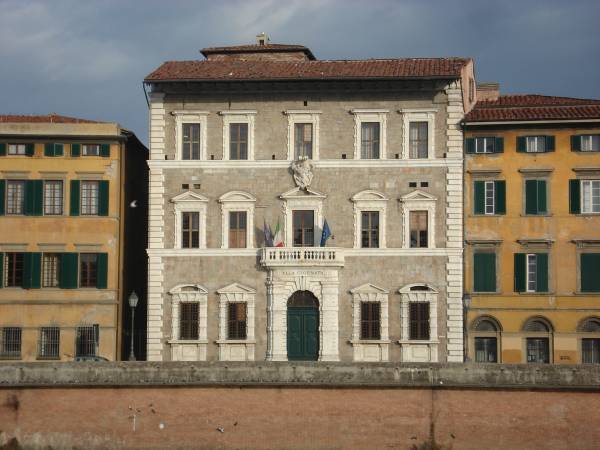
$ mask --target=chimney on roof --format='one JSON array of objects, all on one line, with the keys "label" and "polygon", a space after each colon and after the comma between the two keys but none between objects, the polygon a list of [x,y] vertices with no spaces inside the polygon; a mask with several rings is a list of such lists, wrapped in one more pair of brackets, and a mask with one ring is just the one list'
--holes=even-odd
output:
[{"label": "chimney on roof", "polygon": [[498,99],[500,95],[500,86],[498,82],[482,82],[477,84],[477,101],[494,101]]},{"label": "chimney on roof", "polygon": [[263,46],[269,44],[270,40],[269,36],[264,32],[262,32],[256,36],[256,39],[257,45]]}]

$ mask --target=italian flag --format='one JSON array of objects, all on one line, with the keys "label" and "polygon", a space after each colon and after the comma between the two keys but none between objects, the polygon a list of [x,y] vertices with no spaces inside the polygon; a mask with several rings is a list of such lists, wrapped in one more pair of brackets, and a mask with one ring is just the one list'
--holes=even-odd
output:
[{"label": "italian flag", "polygon": [[282,247],[284,246],[282,238],[282,234],[279,220],[279,218],[275,229],[273,241],[273,246],[276,247]]}]

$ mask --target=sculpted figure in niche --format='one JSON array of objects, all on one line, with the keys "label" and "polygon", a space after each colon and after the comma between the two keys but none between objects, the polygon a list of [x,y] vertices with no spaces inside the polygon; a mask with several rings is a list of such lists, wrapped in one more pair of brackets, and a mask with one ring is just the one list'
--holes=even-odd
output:
[{"label": "sculpted figure in niche", "polygon": [[301,189],[305,190],[309,187],[311,182],[313,178],[313,165],[309,159],[304,158],[293,162],[291,166],[293,177],[297,186]]}]

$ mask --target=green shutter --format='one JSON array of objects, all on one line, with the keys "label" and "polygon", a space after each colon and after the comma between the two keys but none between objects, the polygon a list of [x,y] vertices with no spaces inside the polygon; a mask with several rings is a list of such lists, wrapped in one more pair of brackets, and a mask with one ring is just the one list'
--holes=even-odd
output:
[{"label": "green shutter", "polygon": [[100,156],[105,157],[109,157],[110,155],[110,144],[106,143],[100,145]]},{"label": "green shutter", "polygon": [[537,180],[537,210],[538,214],[545,214],[548,212],[547,203],[547,189],[546,180]]},{"label": "green shutter", "polygon": [[514,292],[525,292],[526,288],[526,272],[525,274],[526,266],[526,254],[520,253],[514,253]]},{"label": "green shutter", "polygon": [[581,136],[579,135],[573,135],[570,137],[571,143],[571,151],[581,151]]},{"label": "green shutter", "polygon": [[494,153],[503,153],[504,151],[504,138],[502,137],[496,137],[495,140]]},{"label": "green shutter", "polygon": [[0,143],[0,156],[6,156],[6,143]]},{"label": "green shutter", "polygon": [[0,252],[0,288],[3,288],[4,286],[4,253]]},{"label": "green shutter", "polygon": [[599,274],[600,264],[600,253],[582,253],[580,263],[581,292],[600,292],[600,278]]},{"label": "green shutter", "polygon": [[474,181],[474,214],[485,214],[485,181]]},{"label": "green shutter", "polygon": [[0,215],[4,215],[5,213],[5,199],[6,181],[4,180],[0,180]]},{"label": "green shutter", "polygon": [[548,292],[548,253],[536,253],[537,265],[537,285],[536,292]]},{"label": "green shutter", "polygon": [[467,138],[466,141],[466,153],[469,154],[475,153],[475,138]]},{"label": "green shutter", "polygon": [[495,214],[503,215],[506,214],[506,182],[503,180],[494,181],[495,185]]},{"label": "green shutter", "polygon": [[37,289],[41,287],[41,253],[33,253],[24,253],[23,281],[22,287],[28,289]]},{"label": "green shutter", "polygon": [[538,204],[537,206],[538,198],[538,185],[537,180],[525,180],[525,214],[538,214]]},{"label": "green shutter", "polygon": [[576,179],[570,179],[569,182],[569,210],[570,214],[581,214],[581,206],[580,195],[581,185],[580,180]]},{"label": "green shutter", "polygon": [[524,136],[521,136],[517,137],[517,152],[526,152],[526,137]]},{"label": "green shutter", "polygon": [[55,143],[57,144],[54,144],[54,156],[63,156],[64,154],[64,144],[59,143]]},{"label": "green shutter", "polygon": [[33,187],[32,191],[33,191],[32,215],[39,216],[43,215],[43,180],[31,180]]},{"label": "green shutter", "polygon": [[49,157],[55,156],[54,151],[54,144],[52,143],[46,143],[44,146],[44,156]]},{"label": "green shutter", "polygon": [[77,288],[78,274],[78,253],[62,253],[60,259],[59,284],[60,288],[69,289],[73,289]]},{"label": "green shutter", "polygon": [[474,273],[474,292],[496,292],[496,253],[475,253],[473,261]]},{"label": "green shutter", "polygon": [[70,216],[78,216],[80,213],[80,180],[71,180],[70,185]]},{"label": "green shutter", "polygon": [[25,180],[24,204],[24,215],[30,216],[34,215],[35,199],[34,184],[34,180]]},{"label": "green shutter", "polygon": [[96,287],[99,289],[107,289],[108,264],[108,253],[97,253],[97,280]]},{"label": "green shutter", "polygon": [[35,148],[33,143],[28,143],[30,144],[26,144],[26,155],[29,156],[33,156],[34,154]]},{"label": "green shutter", "polygon": [[555,150],[555,136],[551,135],[547,136],[545,136],[545,151],[548,152],[554,152]]},{"label": "green shutter", "polygon": [[98,216],[108,216],[109,206],[109,181],[103,180],[99,182],[98,206]]},{"label": "green shutter", "polygon": [[81,145],[79,144],[71,144],[71,156],[74,157],[79,157],[80,155],[80,149]]}]

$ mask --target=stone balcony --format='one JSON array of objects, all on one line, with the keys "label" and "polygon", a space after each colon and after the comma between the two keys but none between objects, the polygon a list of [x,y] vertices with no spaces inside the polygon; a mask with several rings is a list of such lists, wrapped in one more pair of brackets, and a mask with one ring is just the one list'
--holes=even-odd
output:
[{"label": "stone balcony", "polygon": [[267,267],[279,267],[283,266],[296,267],[306,267],[323,266],[344,267],[344,256],[343,249],[330,247],[269,247],[262,249],[261,261],[261,265]]}]

